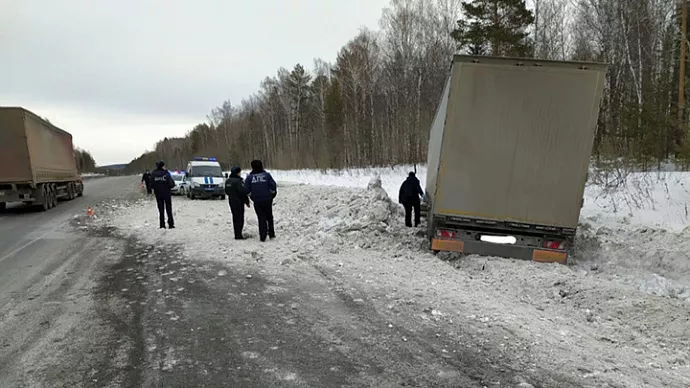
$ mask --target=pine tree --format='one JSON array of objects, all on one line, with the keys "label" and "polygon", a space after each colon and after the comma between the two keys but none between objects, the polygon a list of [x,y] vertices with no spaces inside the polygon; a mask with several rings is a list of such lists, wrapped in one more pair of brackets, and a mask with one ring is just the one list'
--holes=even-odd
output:
[{"label": "pine tree", "polygon": [[458,48],[465,49],[472,55],[484,55],[488,53],[494,56],[513,56],[526,57],[532,55],[532,43],[526,30],[534,21],[534,14],[526,8],[525,0],[473,0],[469,2],[462,2],[465,18],[457,21],[457,28],[452,32],[452,36],[458,43]]}]

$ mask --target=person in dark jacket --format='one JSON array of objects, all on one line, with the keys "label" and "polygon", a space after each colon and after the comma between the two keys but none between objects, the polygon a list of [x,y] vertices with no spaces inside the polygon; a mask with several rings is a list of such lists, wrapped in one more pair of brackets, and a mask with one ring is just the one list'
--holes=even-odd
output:
[{"label": "person in dark jacket", "polygon": [[412,227],[411,216],[412,209],[414,209],[414,216],[415,227],[419,226],[420,222],[420,209],[421,205],[420,198],[424,193],[419,181],[416,177],[414,172],[410,172],[408,177],[401,185],[399,193],[399,202],[404,206],[405,212],[405,225],[408,227]]},{"label": "person in dark jacket", "polygon": [[264,170],[261,160],[252,160],[251,165],[252,171],[247,176],[245,180],[245,193],[250,197],[253,202],[259,225],[260,241],[265,241],[267,236],[272,239],[275,238],[273,211],[273,200],[277,194],[277,187],[276,183],[270,174]]},{"label": "person in dark jacket", "polygon": [[147,168],[142,176],[141,183],[142,181],[145,185],[147,193],[147,195],[150,195],[152,191],[151,186],[151,174],[150,172]]},{"label": "person in dark jacket", "polygon": [[175,228],[172,211],[171,194],[171,189],[176,185],[170,174],[164,167],[165,166],[164,162],[160,161],[156,163],[156,169],[151,174],[152,187],[156,198],[159,215],[160,228],[165,229],[165,213],[167,213],[168,223],[168,227],[171,229]]},{"label": "person in dark jacket", "polygon": [[225,192],[229,200],[229,204],[232,216],[232,220],[235,238],[237,240],[241,240],[245,239],[242,233],[244,222],[244,206],[250,207],[249,199],[245,191],[243,180],[240,175],[241,169],[237,166],[232,167],[230,175],[225,182]]}]

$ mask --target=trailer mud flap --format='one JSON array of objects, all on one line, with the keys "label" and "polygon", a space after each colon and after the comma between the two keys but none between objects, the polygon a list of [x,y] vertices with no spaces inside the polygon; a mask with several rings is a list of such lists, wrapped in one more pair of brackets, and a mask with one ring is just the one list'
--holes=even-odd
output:
[{"label": "trailer mud flap", "polygon": [[437,251],[448,251],[457,252],[461,253],[464,252],[464,241],[433,238],[432,241],[432,250]]},{"label": "trailer mud flap", "polygon": [[565,252],[560,252],[544,250],[540,250],[534,249],[532,255],[532,260],[537,262],[550,263],[557,263],[564,264],[566,263],[567,255]]}]

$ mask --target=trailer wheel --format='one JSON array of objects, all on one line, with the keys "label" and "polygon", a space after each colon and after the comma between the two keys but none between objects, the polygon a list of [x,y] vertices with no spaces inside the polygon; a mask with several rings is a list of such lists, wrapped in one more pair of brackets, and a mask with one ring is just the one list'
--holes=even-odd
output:
[{"label": "trailer wheel", "polygon": [[67,186],[67,199],[69,200],[73,200],[75,197],[75,188],[73,183],[71,181]]},{"label": "trailer wheel", "polygon": [[48,188],[46,184],[42,184],[40,189],[41,193],[41,201],[39,207],[40,211],[46,211],[51,208],[50,207],[50,200]]},{"label": "trailer wheel", "polygon": [[52,207],[56,207],[58,203],[57,189],[56,185],[52,184],[50,185],[51,191]]},{"label": "trailer wheel", "polygon": [[52,188],[50,184],[47,184],[45,185],[46,189],[46,193],[47,203],[48,209],[52,209],[54,207],[53,200],[52,192]]}]

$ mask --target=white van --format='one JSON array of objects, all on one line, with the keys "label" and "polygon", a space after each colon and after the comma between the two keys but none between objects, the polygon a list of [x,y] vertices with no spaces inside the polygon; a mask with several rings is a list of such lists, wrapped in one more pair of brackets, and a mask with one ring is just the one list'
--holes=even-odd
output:
[{"label": "white van", "polygon": [[187,197],[191,199],[204,198],[216,198],[225,199],[224,184],[224,177],[221,165],[217,162],[216,158],[208,157],[198,157],[188,163],[185,173],[184,184]]}]

